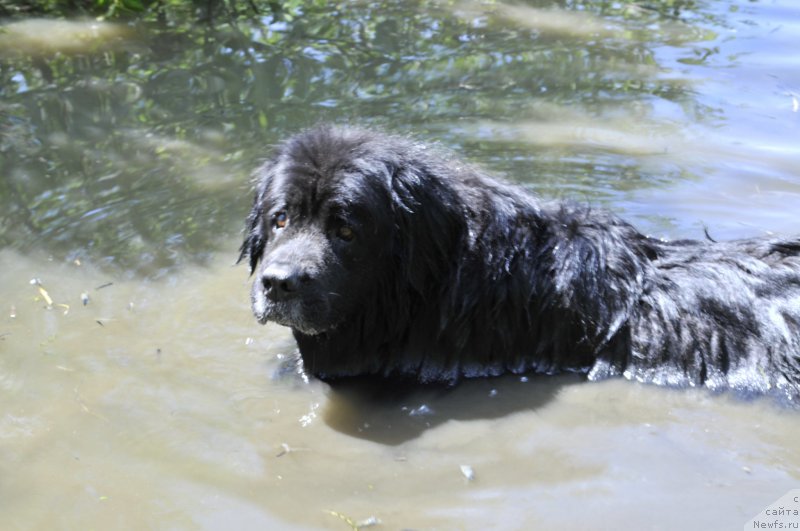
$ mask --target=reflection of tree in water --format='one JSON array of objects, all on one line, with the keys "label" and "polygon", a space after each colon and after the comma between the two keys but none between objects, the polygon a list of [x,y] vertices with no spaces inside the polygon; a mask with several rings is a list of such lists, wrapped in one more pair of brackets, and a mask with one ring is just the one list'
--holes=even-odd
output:
[{"label": "reflection of tree in water", "polygon": [[[666,30],[679,22],[698,39],[708,38],[700,26],[710,21],[692,1],[659,2],[643,7],[634,2],[564,1],[558,11],[538,1],[509,18],[492,6],[389,0],[361,3],[220,1],[181,3],[117,1],[112,15],[129,17],[123,32],[87,41],[85,50],[71,48],[70,53],[16,46],[15,54],[4,53],[0,65],[0,154],[4,176],[0,183],[0,243],[20,249],[44,249],[58,256],[87,256],[150,274],[202,257],[225,239],[235,238],[248,199],[246,173],[267,146],[289,131],[327,119],[383,124],[393,129],[427,132],[451,145],[464,140],[451,125],[486,121],[514,123],[534,112],[538,103],[596,113],[619,104],[658,98],[684,105],[694,98],[684,84],[660,76],[652,48],[669,43],[677,33]],[[503,158],[503,168],[514,174],[536,176],[537,187],[547,191],[569,176],[593,172],[594,158],[535,161],[511,141],[504,147],[476,140],[464,148],[475,158]],[[109,3],[76,2],[0,2],[5,14],[64,14],[72,7],[107,10]],[[572,16],[579,12],[612,31],[559,32],[556,25],[537,26],[536,17]],[[616,176],[611,187],[652,186],[653,181],[620,179],[613,159],[603,163]],[[14,25],[3,28],[7,37]]]}]

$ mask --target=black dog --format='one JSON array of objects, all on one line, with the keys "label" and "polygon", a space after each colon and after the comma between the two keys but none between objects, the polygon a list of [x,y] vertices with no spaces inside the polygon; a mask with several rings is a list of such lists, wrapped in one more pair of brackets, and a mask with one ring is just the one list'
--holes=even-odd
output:
[{"label": "black dog", "polygon": [[749,394],[775,390],[791,400],[800,397],[800,239],[755,239],[730,242],[682,241],[667,242],[647,237],[610,213],[568,203],[544,201],[418,142],[363,130],[327,126],[307,131],[287,140],[257,173],[257,191],[239,260],[249,256],[251,272],[259,268],[252,292],[252,309],[260,322],[273,321],[293,329],[306,370],[323,380],[356,375],[405,376],[428,382],[505,373],[582,371],[592,380],[616,375],[657,384],[737,389]]}]

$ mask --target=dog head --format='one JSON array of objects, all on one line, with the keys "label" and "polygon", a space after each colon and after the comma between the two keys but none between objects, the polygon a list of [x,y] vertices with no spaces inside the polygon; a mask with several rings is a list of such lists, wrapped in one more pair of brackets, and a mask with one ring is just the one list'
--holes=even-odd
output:
[{"label": "dog head", "polygon": [[390,206],[389,181],[384,164],[376,161],[367,135],[361,132],[321,128],[292,138],[281,146],[274,157],[257,171],[256,197],[247,224],[247,234],[239,258],[249,257],[251,272],[256,275],[251,294],[253,312],[260,322],[273,321],[312,336],[333,329],[353,312],[375,280],[378,264],[387,259],[389,252],[388,238],[392,233],[391,220],[384,211]]},{"label": "dog head", "polygon": [[295,135],[279,147],[272,159],[258,169],[255,199],[248,221],[240,259],[249,258],[251,273],[256,274],[251,294],[253,312],[261,324],[271,320],[309,336],[331,331],[358,312],[387,313],[387,304],[395,312],[404,307],[409,293],[426,291],[446,271],[451,244],[459,236],[461,220],[455,197],[420,154],[425,148],[403,139],[355,129],[324,126]]}]

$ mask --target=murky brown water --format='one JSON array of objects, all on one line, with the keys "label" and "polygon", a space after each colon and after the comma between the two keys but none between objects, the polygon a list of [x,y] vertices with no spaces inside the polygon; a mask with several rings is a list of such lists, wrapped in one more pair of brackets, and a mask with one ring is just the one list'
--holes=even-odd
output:
[{"label": "murky brown water", "polygon": [[600,203],[634,220],[647,233],[674,238],[701,237],[705,226],[714,238],[800,233],[800,9],[793,0],[647,3],[582,0],[505,4],[378,1],[340,4],[283,2],[286,18],[257,0],[261,14],[203,21],[115,25],[18,20],[0,30],[0,529],[342,529],[380,523],[381,529],[737,529],[788,490],[800,487],[800,414],[767,401],[745,402],[696,390],[670,390],[618,380],[587,384],[577,376],[482,379],[451,388],[332,388],[289,373],[277,374],[296,347],[287,329],[257,325],[249,312],[246,267],[233,265],[242,219],[250,203],[247,174],[273,141],[321,119],[376,124],[439,141],[492,170],[524,182],[538,193]]},{"label": "murky brown water", "polygon": [[[284,328],[255,325],[246,306],[246,271],[229,263],[233,250],[206,268],[189,269],[172,278],[155,282],[121,280],[86,265],[62,264],[2,251],[0,300],[4,301],[0,347],[0,511],[6,529],[221,528],[253,529],[304,528],[349,529],[345,517],[357,522],[377,517],[385,529],[589,529],[735,529],[800,481],[800,423],[795,412],[782,410],[769,403],[744,403],[698,391],[674,391],[622,381],[586,384],[573,377],[505,378],[470,382],[454,389],[378,390],[330,390],[326,385],[289,376],[273,379],[281,355],[293,352],[293,340]],[[39,278],[55,305],[49,309],[30,279]],[[461,465],[471,468],[474,478],[469,482]],[[85,307],[80,300],[84,291],[91,298]]]}]

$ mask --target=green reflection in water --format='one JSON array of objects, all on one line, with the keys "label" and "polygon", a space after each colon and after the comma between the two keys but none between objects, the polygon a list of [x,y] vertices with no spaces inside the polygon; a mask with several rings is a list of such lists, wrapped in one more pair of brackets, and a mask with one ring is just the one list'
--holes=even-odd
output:
[{"label": "green reflection in water", "polygon": [[139,4],[142,8],[100,13],[107,15],[137,15],[119,26],[34,20],[20,15],[63,13],[63,3],[0,4],[4,12],[18,16],[0,30],[0,244],[23,250],[44,249],[58,257],[90,259],[137,273],[159,276],[188,261],[201,261],[222,243],[236,238],[249,198],[248,170],[285,134],[323,120],[367,123],[439,140],[492,168],[527,181],[542,194],[573,194],[596,200],[638,187],[657,186],[665,180],[689,178],[683,167],[646,168],[625,149],[605,149],[566,142],[569,151],[523,138],[488,139],[500,128],[537,117],[544,108],[561,115],[565,109],[598,121],[622,107],[630,124],[668,104],[675,120],[698,120],[714,114],[696,101],[690,84],[657,62],[657,48],[696,43],[685,50],[685,58],[702,61],[714,53],[697,44],[715,38],[711,26],[721,23],[699,2],[666,1],[649,3],[590,1],[533,2],[515,7],[497,3],[382,0],[374,2],[209,2],[202,10],[189,3]]}]

